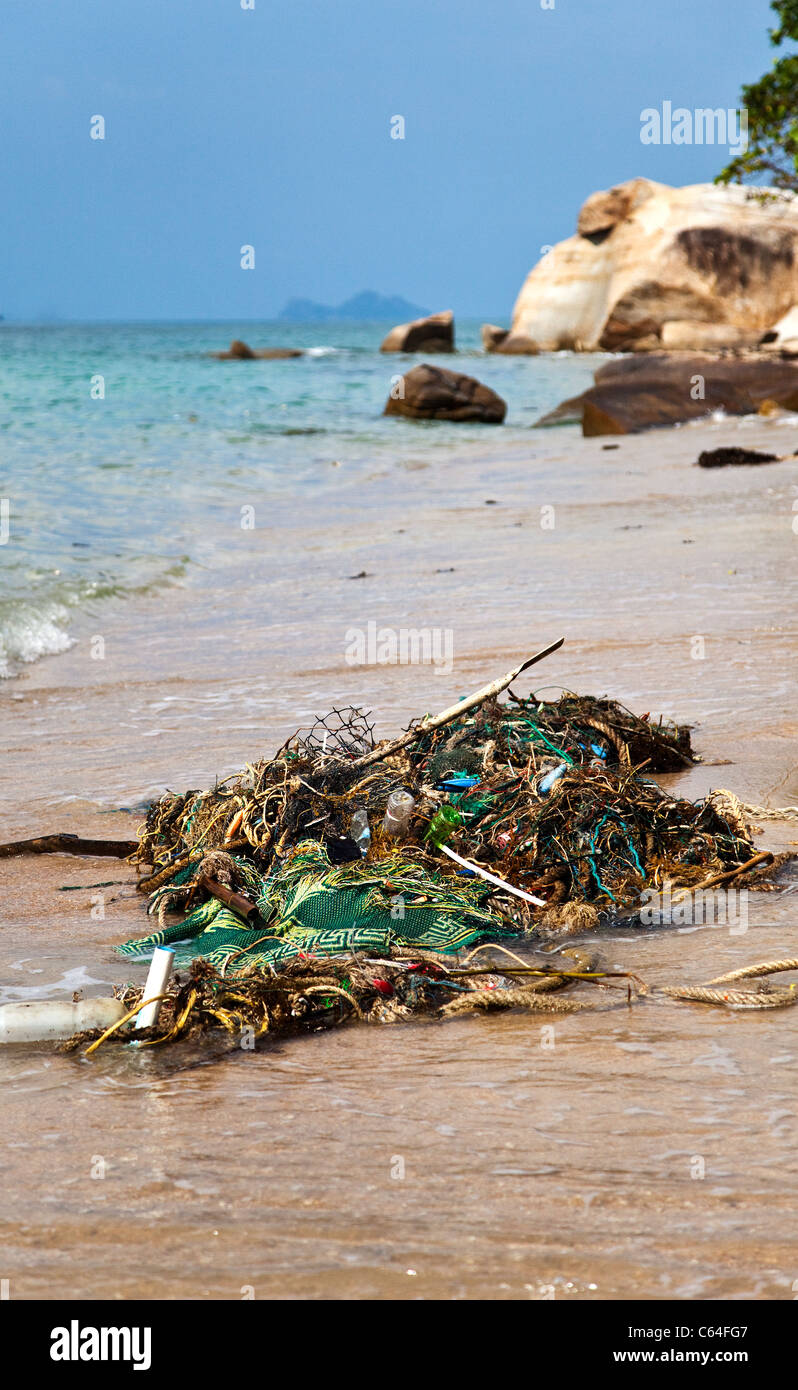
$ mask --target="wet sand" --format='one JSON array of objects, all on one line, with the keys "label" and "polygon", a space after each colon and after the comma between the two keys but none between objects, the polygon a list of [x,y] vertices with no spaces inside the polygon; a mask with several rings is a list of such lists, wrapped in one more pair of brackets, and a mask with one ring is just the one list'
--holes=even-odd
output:
[{"label": "wet sand", "polygon": [[[5,1135],[0,1230],[11,1297],[240,1298],[246,1285],[259,1297],[502,1298],[791,1298],[798,1273],[794,1066],[798,1055],[798,1009],[747,1015],[651,999],[630,1009],[618,1001],[555,1022],[555,1048],[541,1048],[542,1019],[517,1016],[318,1035],[254,1055],[100,1053],[88,1060],[24,1048],[0,1057]],[[696,723],[694,741],[706,763],[667,781],[693,797],[720,785],[759,805],[798,803],[793,699],[797,645],[793,587],[798,461],[708,473],[691,466],[701,448],[732,442],[792,454],[795,427],[774,422],[704,425],[617,441],[581,440],[572,429],[530,434],[530,445],[502,450],[501,432],[465,432],[462,451],[431,469],[422,448],[352,484],[343,461],[323,506],[298,513],[284,497],[236,497],[209,518],[208,563],[163,599],[98,609],[69,653],[38,664],[0,689],[4,739],[1,839],[60,829],[116,838],[133,833],[137,803],[167,787],[203,786],[266,751],[335,703],[367,703],[386,736],[423,710],[441,708],[560,634],[567,645],[534,673],[534,688],[561,684]],[[142,901],[124,864],[55,857],[2,863],[0,999],[92,993],[144,970],[113,956],[109,946],[145,929]],[[696,982],[742,963],[796,952],[796,901],[787,878],[780,893],[751,894],[747,935],[712,927],[602,933],[604,958],[655,983]],[[346,665],[347,630],[368,624],[451,629],[454,668]],[[760,844],[777,850],[798,840],[798,823],[767,822]],[[241,531],[240,507],[255,500],[262,525]],[[554,529],[541,528],[541,508],[554,507]],[[105,658],[91,658],[94,637],[104,637]]]}]

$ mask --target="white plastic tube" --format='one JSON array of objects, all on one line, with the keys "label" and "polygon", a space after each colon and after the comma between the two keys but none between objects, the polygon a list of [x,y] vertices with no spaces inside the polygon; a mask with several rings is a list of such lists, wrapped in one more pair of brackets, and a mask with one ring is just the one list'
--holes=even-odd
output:
[{"label": "white plastic tube", "polygon": [[140,1029],[151,1027],[157,1022],[163,1001],[153,997],[164,994],[174,965],[174,952],[172,948],[159,946],[154,950],[144,991],[143,998],[152,1001],[140,1010],[135,1020],[134,1027]]},{"label": "white plastic tube", "polygon": [[545,901],[514,886],[485,870],[475,863],[460,856],[442,843],[438,848],[451,859],[467,869],[506,891],[527,901],[537,906],[547,906]]},{"label": "white plastic tube", "polygon": [[117,999],[100,997],[77,1002],[65,1001],[37,1001],[8,1003],[0,1007],[0,1043],[22,1043],[66,1039],[79,1032],[108,1028],[125,1016],[125,1006]]}]

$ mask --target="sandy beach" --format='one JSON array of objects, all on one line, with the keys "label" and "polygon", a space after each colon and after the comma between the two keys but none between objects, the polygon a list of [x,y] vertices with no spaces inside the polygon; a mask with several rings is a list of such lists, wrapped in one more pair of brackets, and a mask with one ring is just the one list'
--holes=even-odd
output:
[{"label": "sandy beach", "polygon": [[[790,1298],[796,1269],[790,1210],[796,1178],[794,1093],[787,1083],[798,1054],[798,1013],[746,1015],[672,1006],[662,999],[628,1013],[615,1007],[557,1021],[554,1050],[542,1050],[538,1022],[518,1015],[380,1030],[357,1027],[222,1061],[210,1055],[3,1055],[6,1136],[0,1230],[17,1298],[240,1298],[243,1285],[274,1298]],[[154,597],[115,602],[75,619],[72,649],[31,666],[0,687],[5,743],[1,840],[59,830],[119,838],[135,833],[143,803],[167,788],[204,787],[279,743],[334,704],[367,704],[382,736],[396,733],[413,715],[443,707],[561,634],[566,645],[518,688],[568,687],[690,722],[703,764],[660,780],[693,798],[722,785],[758,806],[798,802],[793,678],[798,640],[792,596],[797,461],[708,472],[693,466],[701,449],[736,442],[791,457],[797,439],[792,418],[705,423],[618,440],[582,439],[573,427],[531,432],[508,445],[488,430],[463,431],[462,444],[431,460],[423,443],[353,478],[342,461],[322,506],[300,508],[288,497],[268,496],[252,531],[238,525],[246,491],[207,518],[218,545],[214,561]],[[0,1000],[101,992],[110,982],[143,978],[143,968],[114,957],[110,947],[144,930],[143,902],[127,865],[58,856],[3,864]],[[751,894],[748,934],[709,927],[606,931],[599,942],[605,959],[655,982],[694,980],[785,951],[795,901],[788,878],[779,892]],[[368,623],[452,631],[453,671],[442,675],[431,665],[348,666],[345,633]],[[767,821],[759,844],[778,851],[798,840],[795,822]],[[391,1178],[394,1156],[404,1157],[405,1179]],[[704,1158],[704,1179],[690,1176],[695,1156]]]}]

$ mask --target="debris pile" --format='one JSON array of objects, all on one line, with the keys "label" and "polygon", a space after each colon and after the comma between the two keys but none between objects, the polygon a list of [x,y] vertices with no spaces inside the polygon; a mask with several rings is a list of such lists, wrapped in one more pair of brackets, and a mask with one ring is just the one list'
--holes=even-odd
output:
[{"label": "debris pile", "polygon": [[138,1029],[135,1018],[143,1003],[143,988],[124,985],[115,991],[126,1011],[109,1029],[78,1032],[59,1046],[61,1052],[83,1051],[88,1056],[106,1043],[154,1046],[215,1037],[225,1050],[255,1050],[266,1041],[331,1029],[352,1021],[379,1024],[448,1019],[467,1014],[519,1009],[555,1015],[636,1003],[647,998],[721,1006],[734,1011],[783,1008],[798,1003],[797,983],[778,986],[771,977],[782,972],[798,972],[798,959],[771,960],[731,971],[700,986],[668,985],[650,988],[633,972],[605,969],[596,954],[576,947],[565,948],[556,956],[522,957],[496,944],[479,947],[462,961],[395,946],[385,953],[341,955],[328,959],[299,956],[276,970],[261,971],[253,966],[244,978],[228,979],[203,958],[194,960],[185,979],[177,978],[167,993],[156,1025]]},{"label": "debris pile", "polygon": [[594,954],[574,947],[563,951],[554,964],[549,958],[523,959],[500,947],[480,947],[461,963],[432,953],[395,947],[388,952],[326,959],[303,957],[290,961],[278,971],[251,970],[244,978],[227,979],[203,958],[194,961],[185,977],[176,981],[163,1004],[157,1026],[136,1030],[134,1019],[144,997],[141,987],[125,986],[115,992],[127,1011],[111,1028],[78,1033],[61,1045],[61,1051],[73,1051],[90,1042],[89,1053],[105,1042],[159,1045],[213,1032],[227,1035],[233,1047],[254,1047],[258,1040],[326,1030],[355,1019],[371,1023],[396,1023],[414,1019],[445,1018],[468,1012],[505,1010],[513,1008],[559,1013],[574,1012],[585,1006],[586,1000],[560,996],[582,982],[601,986],[610,1002],[630,999],[632,990],[645,993],[645,985],[630,973],[601,969]]},{"label": "debris pile", "polygon": [[[360,709],[339,709],[289,739],[273,758],[257,761],[210,789],[167,794],[150,809],[132,861],[148,869],[140,884],[159,920],[159,930],[119,948],[124,955],[147,954],[157,945],[180,943],[179,959],[201,956],[228,978],[280,967],[298,956],[388,951],[396,945],[450,954],[483,940],[590,929],[605,915],[634,910],[644,889],[728,880],[750,865],[755,852],[746,818],[721,798],[695,803],[668,795],[649,775],[693,763],[689,729],[633,714],[614,701],[565,692],[554,700],[501,694],[539,656],[437,716],[415,721],[398,740],[376,742],[370,718]],[[166,914],[176,910],[182,920],[169,926]]]}]

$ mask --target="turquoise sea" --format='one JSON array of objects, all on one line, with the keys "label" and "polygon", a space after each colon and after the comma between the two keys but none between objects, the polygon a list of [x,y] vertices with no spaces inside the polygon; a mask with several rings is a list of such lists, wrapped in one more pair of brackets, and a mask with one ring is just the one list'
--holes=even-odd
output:
[{"label": "turquoise sea", "polygon": [[[507,421],[502,427],[409,421],[381,416],[393,375],[424,359],[379,355],[378,346],[391,324],[215,323],[0,325],[0,564],[0,676],[13,676],[27,663],[68,649],[76,610],[100,611],[101,603],[191,582],[193,566],[213,566],[218,530],[212,522],[232,486],[239,492],[251,481],[281,500],[321,507],[334,462],[345,462],[350,476],[422,449],[427,461],[468,441],[489,438],[491,446],[526,440],[540,415],[589,384],[596,360],[565,354],[527,358],[487,356],[480,349],[479,322],[457,323],[458,354],[432,360],[480,378],[508,401]],[[272,361],[221,362],[207,355],[226,348],[235,336],[255,347],[282,346],[304,349],[301,358]]]}]

